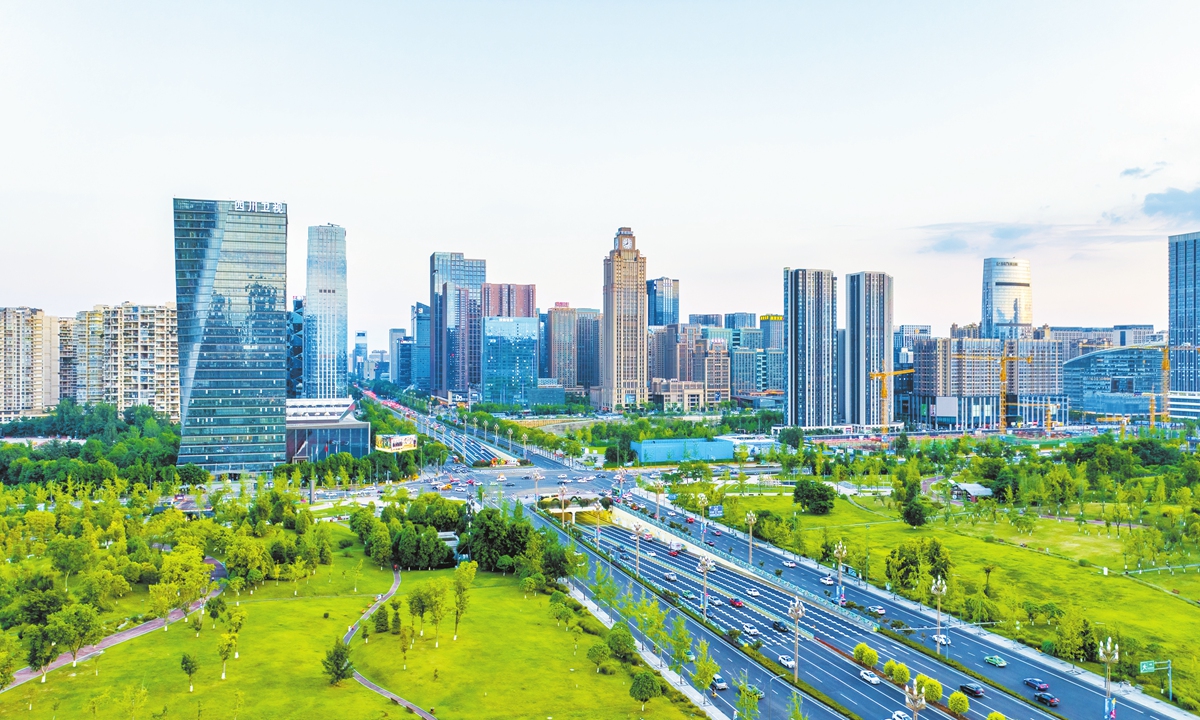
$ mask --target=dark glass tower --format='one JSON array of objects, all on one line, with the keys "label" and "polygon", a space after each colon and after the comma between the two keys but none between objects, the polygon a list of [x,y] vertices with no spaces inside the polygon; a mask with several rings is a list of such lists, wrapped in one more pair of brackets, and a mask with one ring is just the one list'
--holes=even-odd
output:
[{"label": "dark glass tower", "polygon": [[285,295],[287,247],[287,209],[284,203],[174,199],[174,216],[182,433],[178,464],[194,463],[214,473],[262,473],[285,461],[286,448],[285,431],[289,315]]}]

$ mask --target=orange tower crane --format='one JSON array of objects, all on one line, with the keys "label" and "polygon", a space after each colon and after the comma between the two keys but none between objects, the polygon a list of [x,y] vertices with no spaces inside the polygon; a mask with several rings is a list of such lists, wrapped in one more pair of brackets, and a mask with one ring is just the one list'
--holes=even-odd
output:
[{"label": "orange tower crane", "polygon": [[951,356],[956,359],[960,359],[993,362],[998,362],[999,372],[999,398],[1000,430],[1007,429],[1007,393],[1008,363],[1015,361],[1023,361],[1028,364],[1032,364],[1033,356],[1008,355],[1003,353],[999,355],[983,354],[978,355],[968,354],[958,354]]},{"label": "orange tower crane", "polygon": [[887,382],[887,378],[901,375],[914,373],[915,369],[907,369],[903,370],[897,370],[877,372],[870,372],[869,375],[871,379],[880,381],[881,390],[879,394],[880,406],[881,435],[886,435],[889,427],[887,408],[888,393]]}]

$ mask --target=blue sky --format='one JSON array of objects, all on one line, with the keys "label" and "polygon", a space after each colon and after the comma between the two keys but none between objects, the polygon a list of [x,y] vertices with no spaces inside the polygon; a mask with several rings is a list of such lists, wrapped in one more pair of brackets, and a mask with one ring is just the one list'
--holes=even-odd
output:
[{"label": "blue sky", "polygon": [[602,259],[618,226],[632,226],[654,276],[680,277],[683,312],[780,311],[782,267],[826,267],[844,273],[879,269],[895,275],[896,322],[933,324],[936,331],[978,319],[981,259],[993,255],[1021,255],[1033,262],[1035,322],[1057,324],[1166,323],[1166,235],[1200,229],[1200,51],[1192,36],[1200,11],[1194,4],[1020,3],[440,3],[3,4],[0,11],[0,257],[5,258],[0,305],[34,305],[63,315],[99,303],[174,299],[170,203],[172,196],[280,200],[290,203],[290,292],[302,294],[306,226],[333,221],[348,228],[352,329],[368,329],[379,348],[387,327],[408,325],[408,306],[428,295],[428,253],[454,249],[488,259],[490,280],[537,283],[540,304],[600,305]]}]

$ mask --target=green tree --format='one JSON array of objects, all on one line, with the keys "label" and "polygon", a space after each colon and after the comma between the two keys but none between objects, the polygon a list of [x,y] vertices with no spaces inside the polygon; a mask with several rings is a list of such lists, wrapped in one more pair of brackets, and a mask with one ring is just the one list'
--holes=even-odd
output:
[{"label": "green tree", "polygon": [[392,561],[392,547],[390,534],[386,525],[376,520],[367,539],[367,544],[372,561],[383,570],[386,565],[390,565]]},{"label": "green tree", "polygon": [[568,622],[573,616],[573,612],[562,603],[556,602],[549,605],[549,615],[556,620],[556,625],[561,626],[564,622]]},{"label": "green tree", "polygon": [[641,703],[641,710],[645,711],[645,704],[662,693],[658,677],[651,670],[642,670],[635,674],[631,683],[629,692],[630,696]]},{"label": "green tree", "polygon": [[103,633],[103,626],[95,608],[86,604],[76,604],[50,615],[49,622],[50,632],[58,644],[65,646],[72,654],[72,667],[77,667],[77,654],[82,647],[99,641]]},{"label": "green tree", "polygon": [[793,692],[787,710],[787,720],[808,720],[808,715],[803,712],[803,696],[798,692]]},{"label": "green tree", "polygon": [[905,663],[896,663],[893,669],[891,676],[894,682],[901,685],[906,685],[911,677],[910,670]]},{"label": "green tree", "polygon": [[475,578],[478,565],[477,561],[470,561],[459,564],[455,569],[453,582],[454,602],[454,617],[455,623],[453,640],[457,639],[458,631],[461,620],[468,608],[470,599],[470,590]]},{"label": "green tree", "polygon": [[64,574],[64,587],[69,588],[69,574],[85,569],[92,548],[85,539],[59,535],[48,544],[47,551],[55,568]]},{"label": "green tree", "polygon": [[55,640],[49,628],[33,625],[25,629],[26,659],[30,668],[41,674],[41,682],[45,683],[48,667],[57,656],[58,652],[54,644]]},{"label": "green tree", "polygon": [[737,701],[735,706],[738,712],[738,717],[743,720],[756,720],[759,715],[759,695],[749,683],[746,672],[742,671],[734,683],[738,693]]},{"label": "green tree", "polygon": [[626,625],[619,623],[612,628],[607,637],[606,641],[613,655],[622,660],[626,661],[631,660],[636,652],[636,645],[629,629]]},{"label": "green tree", "polygon": [[238,636],[233,633],[223,633],[219,640],[217,648],[218,654],[222,662],[221,680],[226,679],[226,665],[228,660],[236,649],[238,642]]},{"label": "green tree", "polygon": [[323,673],[328,676],[331,685],[338,685],[344,680],[352,678],[354,674],[354,667],[350,658],[350,647],[339,638],[327,652],[322,662]]},{"label": "green tree", "polygon": [[918,497],[908,502],[903,506],[902,513],[903,520],[912,527],[916,528],[924,525],[927,521],[927,515],[928,509],[923,500]]},{"label": "green tree", "polygon": [[1001,713],[997,711],[992,711],[994,712],[989,713],[986,720],[1006,720],[1005,716]]},{"label": "green tree", "polygon": [[611,655],[611,651],[607,645],[602,642],[597,642],[588,649],[587,654],[587,659],[592,662],[597,666],[597,673],[599,673],[600,667],[603,663],[607,661]]},{"label": "green tree", "polygon": [[676,613],[669,639],[670,646],[671,670],[679,674],[682,683],[683,677],[682,672],[687,660],[687,655],[691,648],[692,638],[687,628],[685,619],[681,614]]},{"label": "green tree", "polygon": [[964,716],[968,713],[970,706],[968,697],[963,693],[959,691],[955,691],[948,697],[947,706],[950,711],[956,715]]},{"label": "green tree", "polygon": [[1059,622],[1055,642],[1055,653],[1060,657],[1073,663],[1082,659],[1082,652],[1085,639],[1084,634],[1084,618],[1076,606],[1070,606]]},{"label": "green tree", "polygon": [[375,632],[378,634],[386,633],[389,629],[389,612],[385,606],[379,608],[373,616]]},{"label": "green tree", "polygon": [[128,712],[131,720],[136,720],[138,714],[145,705],[148,699],[149,692],[145,686],[140,684],[127,686],[122,694],[121,703],[122,708]]},{"label": "green tree", "polygon": [[189,693],[193,691],[193,675],[197,672],[199,667],[198,662],[191,654],[183,653],[180,666],[182,671],[189,677]]},{"label": "green tree", "polygon": [[448,609],[448,595],[450,584],[446,578],[436,578],[429,583],[429,593],[427,597],[428,611],[435,626],[435,648],[438,648],[438,635],[441,621],[443,620]]},{"label": "green tree", "polygon": [[702,693],[709,688],[714,678],[720,671],[719,666],[709,653],[709,646],[706,640],[701,640],[698,644],[696,658],[692,675],[694,686]]},{"label": "green tree", "polygon": [[914,682],[915,685],[918,690],[924,690],[926,700],[933,703],[939,702],[943,695],[943,687],[940,682],[922,674],[918,674]]},{"label": "green tree", "polygon": [[0,691],[9,686],[14,681],[19,655],[19,648],[13,638],[6,633],[0,633]]}]

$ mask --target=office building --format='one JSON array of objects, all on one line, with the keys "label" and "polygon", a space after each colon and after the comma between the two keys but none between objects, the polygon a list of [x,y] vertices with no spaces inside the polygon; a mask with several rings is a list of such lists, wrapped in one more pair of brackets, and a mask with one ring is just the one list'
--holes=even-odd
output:
[{"label": "office building", "polygon": [[481,309],[483,317],[538,317],[535,285],[481,283],[480,287]]},{"label": "office building", "polygon": [[732,348],[760,349],[764,349],[763,330],[753,327],[743,327],[730,330],[730,343]]},{"label": "office building", "polygon": [[546,312],[545,335],[546,339],[545,352],[547,359],[547,377],[556,379],[560,385],[572,392],[578,392],[579,346],[577,338],[578,330],[578,316],[576,310],[567,303],[558,302]]},{"label": "office building", "polygon": [[956,324],[952,324],[950,330],[950,339],[981,339],[980,325],[977,323],[970,323],[962,326]]},{"label": "office building", "polygon": [[293,297],[293,305],[291,310],[288,314],[287,357],[287,399],[293,399],[304,398],[304,308],[305,298]]},{"label": "office building", "polygon": [[576,337],[578,346],[577,353],[577,384],[589,392],[591,388],[600,387],[600,381],[603,334],[603,315],[599,309],[576,308],[577,326]]},{"label": "office building", "polygon": [[487,317],[482,320],[483,335],[480,367],[481,377],[481,401],[487,403],[529,406],[538,387],[537,366],[538,320],[534,317]]},{"label": "office building", "polygon": [[472,385],[479,385],[480,379],[482,305],[481,300],[482,285],[486,282],[486,261],[481,259],[467,259],[461,253],[437,252],[430,255],[430,310],[433,318],[430,342],[431,392],[445,398],[451,393],[466,394]]},{"label": "office building", "polygon": [[430,392],[430,373],[431,311],[428,305],[419,302],[411,307],[411,322],[414,341],[412,365],[412,384],[421,392]]},{"label": "office building", "polygon": [[855,425],[879,425],[892,419],[891,407],[886,410],[888,418],[881,417],[881,396],[886,386],[886,398],[894,397],[892,377],[873,378],[872,373],[891,373],[893,365],[892,277],[882,272],[860,272],[845,276],[846,300],[846,352],[840,363],[845,375],[844,422]]},{"label": "office building", "polygon": [[1032,337],[1032,294],[1030,265],[1028,260],[1013,258],[989,258],[984,260],[982,304],[982,318],[980,326],[980,337],[994,339],[1019,339]]},{"label": "office building", "polygon": [[652,326],[664,326],[679,323],[679,280],[664,277],[647,281],[648,324]]},{"label": "office building", "polygon": [[708,406],[714,407],[731,400],[730,381],[731,368],[727,342],[721,338],[708,339],[702,336],[697,342],[693,357],[694,362],[693,379],[704,384],[705,391],[705,401]]},{"label": "office building", "polygon": [[364,379],[370,382],[378,380],[390,380],[389,351],[379,350],[369,351],[364,373]]},{"label": "office building", "polygon": [[748,397],[755,394],[785,391],[786,385],[786,351],[775,349],[747,348],[734,348],[730,355],[730,378],[731,392],[734,397]]},{"label": "office building", "polygon": [[539,321],[538,326],[538,378],[551,378],[550,369],[549,354],[550,340],[548,334],[549,321],[548,314],[539,310],[537,316]]},{"label": "office building", "polygon": [[893,335],[893,358],[903,349],[913,350],[917,339],[932,337],[931,325],[924,325],[902,324],[894,328]]},{"label": "office building", "polygon": [[[402,328],[390,328],[388,332],[388,366],[389,372],[388,379],[394,384],[404,387],[411,383],[411,349],[409,353],[408,368],[402,372],[398,361],[401,353],[400,347],[402,343],[411,342],[406,329]],[[403,384],[399,383],[402,377],[407,381]]]},{"label": "office building", "polygon": [[1162,374],[1161,370],[1162,346],[1126,346],[1096,351],[1067,360],[1063,364],[1063,392],[1069,399],[1072,409],[1090,414],[1115,415],[1148,415],[1151,396],[1158,396],[1156,406],[1161,409]]},{"label": "office building", "polygon": [[608,411],[640,406],[646,402],[648,385],[647,374],[647,343],[646,259],[637,248],[636,239],[630,228],[622,227],[616,233],[613,248],[604,260],[604,297],[601,377],[600,408]]},{"label": "office building", "polygon": [[1055,421],[1064,425],[1068,419],[1069,401],[1064,392],[1063,381],[1064,347],[1061,341],[1026,339],[1006,342],[1005,353],[1024,359],[1012,362],[1008,369],[1007,376],[1009,399],[1007,410],[1009,426],[1044,425],[1048,406]]},{"label": "office building", "polygon": [[174,211],[180,392],[182,434],[178,464],[194,463],[215,474],[267,472],[286,459],[287,314],[286,289],[287,247],[287,206],[283,203],[174,199]]},{"label": "office building", "polygon": [[57,406],[60,391],[59,366],[60,351],[59,320],[39,309],[24,307],[0,308],[0,421],[45,414]]},{"label": "office building", "polygon": [[688,324],[713,327],[722,327],[724,317],[720,314],[689,314]]},{"label": "office building", "polygon": [[724,327],[728,329],[756,328],[756,318],[755,313],[743,312],[737,313],[728,313],[724,315]]},{"label": "office building", "polygon": [[674,352],[674,347],[669,345],[669,337],[667,327],[663,326],[648,326],[647,349],[648,376],[652,381],[656,378],[668,378],[668,356],[670,352]]},{"label": "office building", "polygon": [[351,363],[351,370],[352,374],[359,378],[365,377],[366,369],[366,364],[368,357],[368,343],[367,332],[363,331],[358,331],[355,335],[355,343]]},{"label": "office building", "polygon": [[791,426],[816,427],[833,425],[836,421],[837,401],[836,395],[837,331],[837,279],[831,270],[784,268],[785,334],[787,359],[786,400],[786,423]]},{"label": "office building", "polygon": [[997,361],[1003,349],[1003,341],[992,339],[956,338],[917,338],[913,352],[914,373],[913,402],[910,420],[926,427],[964,429],[998,426],[999,421],[1000,387]]},{"label": "office building", "polygon": [[704,383],[699,382],[660,378],[652,380],[649,392],[649,402],[662,411],[686,413],[702,410],[706,407],[706,393]]},{"label": "office building", "polygon": [[1109,327],[1052,326],[1044,325],[1033,330],[1033,339],[1062,341],[1064,352],[1064,362],[1091,352],[1116,347],[1122,347],[1147,344],[1154,333],[1153,325],[1121,325]]},{"label": "office building", "polygon": [[664,364],[665,379],[674,379],[688,381],[693,381],[694,355],[697,341],[702,337],[702,326],[690,324],[676,324],[665,327],[665,335],[666,354]]},{"label": "office building", "polygon": [[418,358],[414,339],[410,337],[405,337],[396,342],[393,346],[392,355],[389,362],[389,371],[393,383],[402,388],[407,389],[415,386],[413,371],[415,362]]},{"label": "office building", "polygon": [[[312,400],[347,397],[347,352],[348,338],[346,262],[346,230],[336,224],[308,227],[305,314],[305,397]],[[365,347],[365,332],[356,338],[354,369],[356,376],[364,377]],[[362,355],[358,350],[362,340]]]},{"label": "office building", "polygon": [[326,399],[288,399],[286,407],[286,462],[308,461],[315,462],[324,460],[333,454],[345,452],[356,458],[362,458],[371,452],[371,431],[369,422],[357,420],[354,415],[355,403],[350,397]]},{"label": "office building", "polygon": [[784,315],[770,314],[760,316],[759,325],[762,335],[762,347],[766,349],[786,350]]}]

